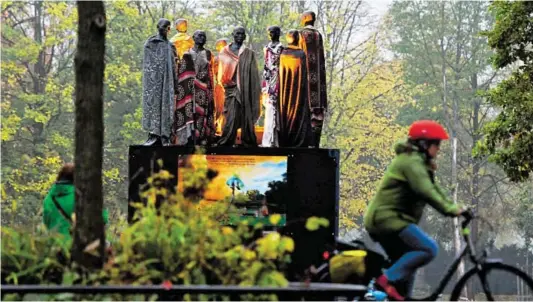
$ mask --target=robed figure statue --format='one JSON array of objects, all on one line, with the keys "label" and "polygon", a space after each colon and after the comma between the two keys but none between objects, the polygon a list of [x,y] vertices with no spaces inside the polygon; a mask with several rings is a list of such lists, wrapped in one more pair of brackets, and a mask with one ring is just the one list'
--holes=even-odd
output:
[{"label": "robed figure statue", "polygon": [[187,51],[194,46],[193,40],[187,33],[187,20],[183,19],[177,19],[175,23],[175,27],[178,32],[170,40],[173,44],[176,50],[176,71],[178,80],[176,92],[174,118],[172,143],[176,145],[196,145],[196,135],[194,113],[194,83],[196,73],[193,58]]},{"label": "robed figure statue", "polygon": [[311,109],[310,113],[314,136],[313,145],[317,148],[319,147],[325,111],[327,110],[327,88],[326,81],[325,58],[323,42],[323,38],[319,31],[314,26],[316,19],[316,14],[311,11],[303,12],[301,23],[304,27],[300,31],[300,36],[299,47],[305,52],[307,60],[308,80],[308,93]]},{"label": "robed figure statue", "polygon": [[246,36],[244,27],[236,27],[232,33],[234,41],[223,49],[219,55],[219,65],[218,80],[223,86],[225,91],[224,110],[224,119],[223,132],[219,142],[220,145],[224,145],[231,146],[235,144],[238,129],[241,128],[241,140],[245,146],[257,146],[257,141],[255,133],[255,126],[260,114],[260,100],[261,88],[258,68],[255,53],[249,48],[243,45]]},{"label": "robed figure statue", "polygon": [[201,145],[207,145],[213,143],[215,133],[214,120],[214,110],[213,71],[212,66],[214,62],[213,56],[210,50],[204,48],[206,41],[206,32],[198,29],[193,35],[195,45],[188,52],[191,56],[194,63],[196,78],[194,84],[195,123],[197,139],[197,143]]},{"label": "robed figure statue", "polygon": [[142,106],[143,110],[142,121],[142,129],[150,134],[144,145],[168,145],[172,132],[173,114],[175,106],[174,100],[176,84],[177,80],[175,70],[175,50],[172,44],[168,40],[168,34],[170,31],[170,21],[166,19],[160,19],[157,24],[158,34],[148,38],[144,45],[142,85],[143,89],[142,98]]},{"label": "robed figure statue", "polygon": [[215,47],[218,54],[215,56],[213,66],[214,88],[215,115],[215,123],[216,131],[215,136],[221,136],[222,132],[222,125],[224,120],[223,118],[224,96],[224,89],[221,83],[218,82],[218,69],[219,55],[223,48],[228,45],[228,39],[220,39],[215,42]]},{"label": "robed figure statue", "polygon": [[279,96],[279,67],[280,55],[284,48],[279,39],[281,32],[280,26],[270,26],[268,30],[271,41],[264,49],[264,65],[262,86],[263,98],[263,104],[265,108],[264,130],[262,140],[262,147],[278,147],[278,120],[277,107]]},{"label": "robed figure statue", "polygon": [[308,147],[312,146],[313,138],[309,111],[310,109],[308,95],[307,80],[308,78],[307,73],[306,56],[303,50],[298,47],[299,38],[299,34],[297,30],[291,30],[286,34],[287,48],[282,51],[280,58],[280,68],[279,73],[280,81],[280,95],[278,108],[279,116],[279,147]]}]

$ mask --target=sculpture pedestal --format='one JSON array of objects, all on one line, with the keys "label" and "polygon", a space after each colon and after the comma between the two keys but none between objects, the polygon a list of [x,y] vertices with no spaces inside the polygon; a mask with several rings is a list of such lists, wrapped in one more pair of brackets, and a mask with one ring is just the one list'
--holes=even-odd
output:
[{"label": "sculpture pedestal", "polygon": [[[264,129],[263,127],[259,126],[255,126],[255,132],[258,146],[262,144],[262,140]],[[235,144],[240,145],[242,144],[241,135],[241,129],[238,129],[237,134],[237,136]]]}]

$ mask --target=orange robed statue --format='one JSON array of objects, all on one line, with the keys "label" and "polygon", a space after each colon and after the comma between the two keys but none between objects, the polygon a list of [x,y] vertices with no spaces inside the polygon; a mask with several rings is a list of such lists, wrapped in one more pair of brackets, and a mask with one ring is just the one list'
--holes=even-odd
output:
[{"label": "orange robed statue", "polygon": [[[218,72],[219,55],[214,57],[213,72],[215,85],[214,86],[214,91],[215,113],[215,119],[216,135],[219,136],[222,134],[222,126],[224,119],[223,113],[224,101],[224,89],[222,83],[218,82],[217,78]],[[220,54],[223,48],[228,45],[228,39],[218,39],[215,45],[216,51]]]},{"label": "orange robed statue", "polygon": [[173,43],[176,49],[179,59],[183,59],[183,54],[185,53],[194,46],[194,42],[191,36],[190,37],[187,33],[188,24],[186,19],[177,19],[175,22],[175,27],[178,32],[170,40],[170,42]]}]

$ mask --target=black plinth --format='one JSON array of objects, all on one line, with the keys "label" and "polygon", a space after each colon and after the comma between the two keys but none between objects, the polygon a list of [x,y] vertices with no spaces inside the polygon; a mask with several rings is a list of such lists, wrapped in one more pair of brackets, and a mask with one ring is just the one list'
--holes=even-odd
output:
[{"label": "black plinth", "polygon": [[[296,245],[293,257],[293,269],[298,270],[318,261],[324,246],[333,242],[338,233],[339,176],[339,149],[282,148],[243,148],[215,147],[205,149],[207,155],[278,156],[287,156],[287,181],[289,189],[289,194],[286,203],[286,219],[288,223],[280,232],[292,235]],[[128,195],[129,201],[140,202],[139,187],[144,184],[151,171],[158,171],[157,161],[161,159],[163,163],[163,168],[176,176],[178,169],[178,156],[183,155],[194,154],[196,150],[192,147],[185,147],[173,146],[159,147],[139,146],[135,145],[129,147],[129,188]],[[315,216],[327,218],[330,222],[330,227],[313,232],[308,231],[304,228],[306,217]],[[128,206],[128,221],[132,221],[135,208]],[[177,176],[168,184],[170,189],[175,189],[177,185]]]}]

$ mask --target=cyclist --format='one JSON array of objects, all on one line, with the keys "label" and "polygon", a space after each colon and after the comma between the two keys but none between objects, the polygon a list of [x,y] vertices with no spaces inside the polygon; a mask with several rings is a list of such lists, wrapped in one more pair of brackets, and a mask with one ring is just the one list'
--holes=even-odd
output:
[{"label": "cyclist", "polygon": [[436,184],[434,175],[436,168],[434,161],[440,149],[440,142],[449,138],[448,133],[438,122],[427,120],[415,121],[410,127],[408,139],[395,145],[396,156],[387,169],[381,181],[376,194],[370,203],[364,217],[364,225],[369,235],[383,247],[392,262],[392,266],[376,279],[376,285],[386,292],[391,299],[403,301],[405,296],[411,296],[412,287],[416,270],[432,261],[436,256],[438,249],[437,243],[417,226],[421,218],[426,202],[445,216],[460,216],[466,210],[459,207],[448,199],[442,189]]}]

